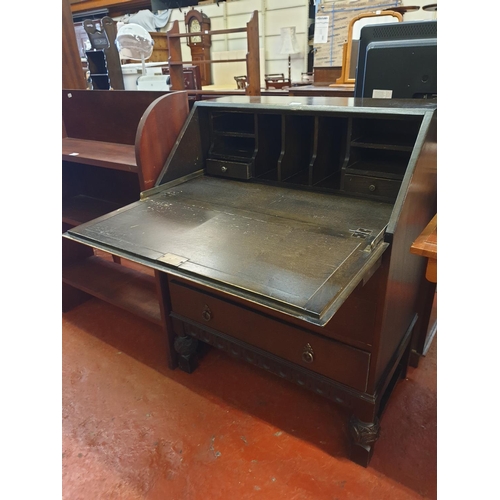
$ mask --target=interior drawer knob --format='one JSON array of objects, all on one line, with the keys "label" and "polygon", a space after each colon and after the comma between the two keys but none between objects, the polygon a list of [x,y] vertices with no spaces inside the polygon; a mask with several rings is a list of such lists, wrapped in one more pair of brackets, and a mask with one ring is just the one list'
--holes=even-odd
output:
[{"label": "interior drawer knob", "polygon": [[376,190],[376,186],[374,184],[370,184],[372,185],[369,185],[369,191],[374,192]]},{"label": "interior drawer knob", "polygon": [[227,171],[227,167],[226,166],[222,166],[221,169],[222,172],[226,172]]},{"label": "interior drawer knob", "polygon": [[302,360],[306,363],[312,363],[314,360],[314,352],[310,344],[308,342],[304,348],[303,352],[302,353]]},{"label": "interior drawer knob", "polygon": [[212,319],[213,315],[213,314],[209,307],[206,305],[202,313],[202,316],[205,321],[209,321]]}]

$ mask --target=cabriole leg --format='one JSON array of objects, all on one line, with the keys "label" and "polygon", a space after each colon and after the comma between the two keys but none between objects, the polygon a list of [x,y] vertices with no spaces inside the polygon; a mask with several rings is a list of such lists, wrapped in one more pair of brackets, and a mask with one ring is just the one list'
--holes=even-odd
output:
[{"label": "cabriole leg", "polygon": [[197,339],[187,336],[176,336],[174,342],[174,348],[178,355],[178,367],[183,371],[188,373],[192,373],[197,366],[197,358],[196,353],[198,346],[199,342]]}]

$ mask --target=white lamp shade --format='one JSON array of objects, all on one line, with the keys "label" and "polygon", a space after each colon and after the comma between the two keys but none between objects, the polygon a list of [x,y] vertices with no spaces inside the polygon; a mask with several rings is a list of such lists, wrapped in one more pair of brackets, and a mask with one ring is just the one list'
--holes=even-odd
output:
[{"label": "white lamp shade", "polygon": [[281,34],[280,32],[281,41],[281,45],[280,54],[285,55],[295,54],[300,52],[295,32],[296,28],[294,27],[285,27],[281,29]]},{"label": "white lamp shade", "polygon": [[124,25],[118,30],[115,42],[121,58],[125,59],[138,60],[146,59],[150,57],[153,51],[154,42],[151,36],[147,30],[138,24],[129,23]]}]

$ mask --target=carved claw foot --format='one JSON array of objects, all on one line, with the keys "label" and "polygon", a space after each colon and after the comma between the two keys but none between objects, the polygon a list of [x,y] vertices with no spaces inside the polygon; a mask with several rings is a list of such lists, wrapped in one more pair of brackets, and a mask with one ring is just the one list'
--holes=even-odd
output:
[{"label": "carved claw foot", "polygon": [[174,342],[174,348],[178,355],[178,365],[181,370],[189,373],[193,372],[197,365],[196,353],[198,346],[199,342],[197,339],[187,336],[183,337],[179,336],[176,336]]},{"label": "carved claw foot", "polygon": [[380,429],[379,420],[377,419],[373,422],[363,422],[353,415],[349,422],[349,426],[351,438],[351,454],[350,459],[362,466],[367,467],[373,453],[373,447],[379,436]]}]

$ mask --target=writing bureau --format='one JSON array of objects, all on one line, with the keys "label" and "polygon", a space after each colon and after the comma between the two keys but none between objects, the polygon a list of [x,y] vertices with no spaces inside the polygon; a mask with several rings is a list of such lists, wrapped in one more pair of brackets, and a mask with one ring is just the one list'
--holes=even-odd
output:
[{"label": "writing bureau", "polygon": [[405,375],[411,347],[410,341],[419,317],[418,287],[426,265],[408,250],[436,209],[436,133],[437,111],[435,102],[315,97],[249,97],[239,96],[196,102],[153,188],[142,193],[141,200],[68,231],[64,236],[73,241],[110,251],[158,271],[167,325],[169,367],[192,371],[196,365],[196,355],[200,342],[209,344],[296,383],[348,408],[350,414],[351,460],[367,466],[379,433],[380,418],[392,389],[399,378]]}]

